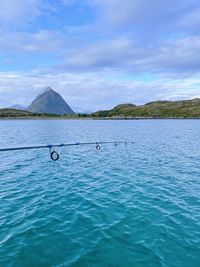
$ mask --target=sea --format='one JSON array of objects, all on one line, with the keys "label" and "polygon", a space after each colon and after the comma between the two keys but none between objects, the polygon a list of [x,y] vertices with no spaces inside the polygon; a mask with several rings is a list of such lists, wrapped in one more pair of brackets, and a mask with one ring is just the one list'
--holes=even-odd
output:
[{"label": "sea", "polygon": [[48,267],[52,266],[59,267],[160,267],[200,267],[200,120],[0,120],[0,147],[24,146],[29,145],[79,142],[122,141],[129,142],[125,144],[102,144],[101,149],[97,150],[95,145],[90,145],[70,147],[62,147],[59,152],[60,158],[55,162],[50,159],[49,149],[44,149],[3,152],[0,153],[0,267]]}]

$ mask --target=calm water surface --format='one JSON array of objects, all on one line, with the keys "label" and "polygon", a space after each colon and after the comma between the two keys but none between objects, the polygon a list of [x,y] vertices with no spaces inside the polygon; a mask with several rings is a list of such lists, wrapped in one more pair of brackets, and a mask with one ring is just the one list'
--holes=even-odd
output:
[{"label": "calm water surface", "polygon": [[110,145],[102,146],[101,151],[96,151],[94,146],[67,148],[62,148],[61,159],[57,162],[51,162],[48,150],[43,150],[1,153],[0,164],[0,266],[33,267],[65,266],[130,267],[200,267],[200,120],[156,120],[134,121],[92,121],[38,120],[0,121],[0,146],[10,146],[30,144],[106,140],[133,140],[134,144],[116,146]]}]

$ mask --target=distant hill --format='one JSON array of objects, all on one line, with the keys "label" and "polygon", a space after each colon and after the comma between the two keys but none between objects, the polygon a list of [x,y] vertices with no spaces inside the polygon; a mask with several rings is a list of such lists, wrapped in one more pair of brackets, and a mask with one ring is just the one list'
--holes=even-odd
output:
[{"label": "distant hill", "polygon": [[2,118],[17,117],[23,117],[32,116],[33,114],[31,112],[23,110],[8,108],[3,108],[1,109],[0,110],[0,117]]},{"label": "distant hill", "polygon": [[157,101],[148,103],[144,105],[138,106],[131,104],[122,104],[117,106],[110,110],[104,110],[89,114],[73,114],[59,115],[59,114],[31,112],[26,110],[10,109],[6,108],[0,109],[0,118],[94,118],[99,119],[103,118],[124,119],[134,119],[157,118],[200,118],[200,99],[196,99],[179,101]]},{"label": "distant hill", "polygon": [[0,110],[0,118],[4,119],[9,118],[28,118],[26,119],[33,118],[69,118],[76,117],[76,115],[63,115],[47,113],[33,113],[29,111],[16,109],[7,108],[3,108],[1,109]]},{"label": "distant hill", "polygon": [[70,115],[74,114],[73,110],[70,107],[61,96],[61,95],[56,92],[50,87],[48,87],[44,92],[36,97],[27,109],[29,111],[35,113],[44,113],[62,115],[66,114]]},{"label": "distant hill", "polygon": [[110,110],[106,110],[98,111],[92,114],[93,117],[113,117],[122,118],[126,117],[135,118],[200,118],[200,98],[195,98],[197,99],[178,101],[157,101],[148,103],[144,105],[138,106],[131,104],[125,104],[119,105]]},{"label": "distant hill", "polygon": [[27,108],[27,107],[17,104],[10,106],[9,109],[15,109],[22,110],[26,110]]}]

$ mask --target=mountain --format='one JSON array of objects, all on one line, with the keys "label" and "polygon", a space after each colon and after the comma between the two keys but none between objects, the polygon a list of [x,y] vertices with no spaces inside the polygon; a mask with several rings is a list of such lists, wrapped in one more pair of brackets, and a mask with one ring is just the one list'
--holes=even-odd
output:
[{"label": "mountain", "polygon": [[131,118],[200,118],[200,98],[190,100],[174,101],[158,101],[150,102],[144,105],[138,106],[131,104],[125,104],[119,105],[110,110],[106,110],[98,111],[92,114],[93,117],[102,117]]},{"label": "mountain", "polygon": [[71,115],[75,113],[73,111],[70,107],[61,96],[61,95],[56,92],[50,87],[48,87],[44,92],[36,97],[28,107],[27,110],[36,113],[44,113],[62,115],[67,114]]},{"label": "mountain", "polygon": [[9,109],[13,109],[22,110],[26,110],[27,108],[27,107],[17,104],[10,106]]}]

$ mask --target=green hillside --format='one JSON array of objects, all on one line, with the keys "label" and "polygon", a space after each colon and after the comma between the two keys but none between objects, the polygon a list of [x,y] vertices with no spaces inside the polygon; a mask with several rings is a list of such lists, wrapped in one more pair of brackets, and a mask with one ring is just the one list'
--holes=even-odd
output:
[{"label": "green hillside", "polygon": [[144,105],[138,106],[131,104],[125,104],[119,105],[110,110],[108,110],[98,111],[92,114],[93,117],[110,117],[125,118],[123,117],[129,118],[127,117],[134,118],[200,118],[200,99],[191,99],[193,100],[173,101],[157,101],[148,103]]},{"label": "green hillside", "polygon": [[5,118],[10,117],[22,117],[31,116],[32,114],[33,113],[23,110],[8,108],[2,108],[4,109],[0,109],[0,117],[2,118],[7,117]]},{"label": "green hillside", "polygon": [[191,99],[193,100],[173,101],[157,101],[148,103],[144,105],[138,106],[131,104],[122,104],[117,106],[110,110],[106,110],[98,111],[94,113],[90,114],[74,114],[62,115],[47,113],[35,113],[28,111],[24,110],[12,109],[6,108],[0,109],[0,118],[61,118],[97,118],[95,119],[102,118],[117,118],[121,119],[126,118],[132,119],[147,118],[200,118],[200,99]]},{"label": "green hillside", "polygon": [[29,111],[16,109],[6,108],[2,108],[4,109],[0,109],[0,118],[37,118],[54,117],[60,117],[60,115],[54,114],[45,114],[33,113]]}]

